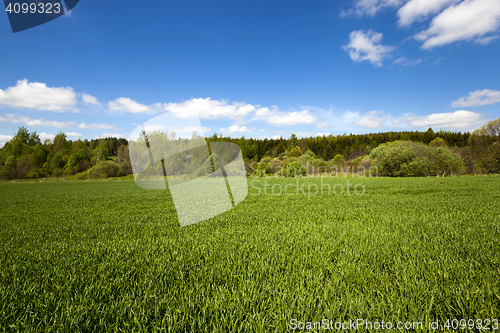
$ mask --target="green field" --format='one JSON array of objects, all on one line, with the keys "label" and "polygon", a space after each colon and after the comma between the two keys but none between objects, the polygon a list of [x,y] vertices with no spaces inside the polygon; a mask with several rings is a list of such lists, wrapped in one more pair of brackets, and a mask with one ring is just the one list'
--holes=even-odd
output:
[{"label": "green field", "polygon": [[[0,183],[0,331],[67,332],[112,331],[122,332],[155,331],[182,332],[290,332],[290,321],[353,320],[360,318],[376,321],[426,321],[430,319],[500,319],[500,176],[466,176],[446,178],[331,178],[323,180],[330,184],[364,184],[365,195],[308,195],[254,195],[257,191],[250,186],[250,193],[240,205],[217,217],[186,227],[179,227],[174,207],[166,191],[143,190],[129,180],[72,181]],[[268,179],[269,184],[295,184],[296,180]],[[299,179],[299,183],[319,184],[320,179]]]}]

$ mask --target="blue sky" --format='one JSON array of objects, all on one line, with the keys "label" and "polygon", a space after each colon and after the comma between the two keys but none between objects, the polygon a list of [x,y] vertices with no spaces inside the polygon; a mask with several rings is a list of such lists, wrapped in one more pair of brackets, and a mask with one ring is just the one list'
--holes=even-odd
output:
[{"label": "blue sky", "polygon": [[70,14],[29,30],[12,34],[6,13],[0,16],[0,145],[9,140],[19,126],[25,126],[45,139],[63,130],[70,139],[109,136],[127,137],[135,127],[165,112],[181,118],[199,117],[205,135],[216,133],[234,137],[288,137],[292,132],[300,136],[409,130],[433,130],[471,131],[490,120],[500,117],[500,38],[500,2],[496,0],[373,0],[328,1],[264,0],[240,1],[114,0],[104,1],[82,0]]}]

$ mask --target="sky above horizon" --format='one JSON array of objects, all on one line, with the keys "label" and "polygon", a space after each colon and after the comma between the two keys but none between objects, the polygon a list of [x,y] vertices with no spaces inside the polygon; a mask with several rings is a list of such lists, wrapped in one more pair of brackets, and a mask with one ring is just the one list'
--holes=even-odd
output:
[{"label": "sky above horizon", "polygon": [[13,34],[6,14],[0,14],[0,38],[3,46],[0,52],[0,148],[22,125],[47,140],[62,131],[72,140],[113,136],[126,138],[138,126],[166,112],[180,119],[201,119],[197,125],[177,129],[178,135],[190,135],[193,129],[208,135],[215,133],[233,137],[275,138],[288,137],[293,133],[300,137],[332,134],[419,130],[471,131],[500,116],[500,0],[352,0],[348,1],[262,0],[242,1],[114,0],[103,2],[82,0],[70,13],[38,27]]}]

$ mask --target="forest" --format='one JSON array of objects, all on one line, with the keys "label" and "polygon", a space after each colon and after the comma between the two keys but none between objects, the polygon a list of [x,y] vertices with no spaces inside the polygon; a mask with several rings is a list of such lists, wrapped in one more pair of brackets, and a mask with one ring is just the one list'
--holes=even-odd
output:
[{"label": "forest", "polygon": [[[225,137],[215,134],[205,139],[209,142],[232,142],[240,147],[248,175],[263,176],[274,173],[287,176],[291,167],[295,169],[302,168],[302,174],[315,167],[327,172],[333,169],[345,171],[360,167],[364,170],[376,166],[381,176],[418,176],[464,174],[478,174],[499,173],[500,169],[500,118],[488,123],[472,133],[441,131],[436,132],[429,128],[426,132],[412,131],[323,136],[299,138],[293,134],[288,138],[271,139],[237,138]],[[25,127],[20,127],[14,137],[0,149],[0,179],[35,179],[49,177],[86,178],[103,178],[129,175],[133,173],[131,164],[127,139],[112,137],[88,140],[68,140],[66,134],[59,132],[53,139],[42,142],[36,132],[31,132]],[[187,151],[183,156],[178,156],[170,161],[166,167],[169,175],[179,174],[190,160],[191,156]],[[200,158],[199,166],[205,165],[208,157]],[[172,140],[182,140],[171,133],[167,136]]]}]

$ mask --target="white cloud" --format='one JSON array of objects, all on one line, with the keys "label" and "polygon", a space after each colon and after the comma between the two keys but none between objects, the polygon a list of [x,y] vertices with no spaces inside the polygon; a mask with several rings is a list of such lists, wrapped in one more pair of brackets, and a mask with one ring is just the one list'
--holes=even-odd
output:
[{"label": "white cloud", "polygon": [[45,139],[53,140],[55,136],[54,134],[48,134],[43,132],[39,134],[39,138],[41,139],[41,141],[47,140]]},{"label": "white cloud", "polygon": [[355,125],[368,128],[376,128],[381,127],[384,120],[385,119],[375,118],[371,118],[363,117],[358,121],[357,121]]},{"label": "white cloud", "polygon": [[330,128],[330,124],[329,126],[326,122],[321,122],[317,124],[316,127],[318,129],[323,129]]},{"label": "white cloud", "polygon": [[384,111],[377,110],[373,110],[367,113],[370,115],[376,115],[384,113],[382,112]]},{"label": "white cloud", "polygon": [[491,36],[479,38],[475,40],[475,43],[482,45],[486,45],[490,43],[492,41],[500,37],[497,35],[494,36]]},{"label": "white cloud", "polygon": [[250,104],[233,102],[232,104],[228,104],[228,102],[223,100],[213,100],[209,97],[205,98],[194,98],[181,103],[166,103],[162,105],[163,110],[172,112],[179,118],[192,118],[197,116],[202,119],[215,119],[223,117],[227,117],[232,119],[245,117],[256,109],[255,106]]},{"label": "white cloud", "polygon": [[407,26],[411,24],[416,21],[420,21],[424,19],[431,14],[435,14],[439,12],[444,8],[450,5],[462,1],[460,0],[411,0],[398,10],[398,15],[399,19],[398,24],[401,26]]},{"label": "white cloud", "polygon": [[127,136],[122,134],[116,133],[103,133],[103,134],[99,136],[95,136],[95,138],[105,138],[109,137],[122,138],[127,138]]},{"label": "white cloud", "polygon": [[194,132],[198,132],[196,133],[200,135],[203,133],[203,134],[208,133],[212,131],[212,128],[208,127],[200,126],[186,126],[179,129],[176,129],[175,132],[177,134],[186,134],[190,135]]},{"label": "white cloud", "polygon": [[405,57],[402,57],[397,59],[392,63],[402,66],[415,66],[421,63],[423,61],[420,59],[413,60]]},{"label": "white cloud", "polygon": [[311,137],[315,134],[314,133],[306,131],[298,131],[294,133],[298,137]]},{"label": "white cloud", "polygon": [[452,113],[441,113],[433,114],[423,117],[408,117],[408,121],[410,125],[420,127],[434,127],[456,129],[470,129],[475,126],[482,124],[484,120],[482,115],[478,113],[473,112],[464,110],[459,110]]},{"label": "white cloud", "polygon": [[142,128],[142,130],[147,131],[145,132],[150,133],[156,131],[163,131],[167,130],[167,127],[165,125],[157,124],[149,124],[147,125],[141,126]]},{"label": "white cloud", "polygon": [[237,133],[252,133],[253,131],[245,126],[231,125],[233,126],[231,126],[227,128],[221,128],[220,130],[222,134],[227,135],[233,135]]},{"label": "white cloud", "polygon": [[266,123],[271,125],[278,126],[291,126],[301,124],[313,124],[316,120],[316,116],[312,114],[307,110],[301,111],[288,113],[278,112],[272,115],[265,118]]},{"label": "white cloud", "polygon": [[87,103],[90,104],[94,105],[98,105],[102,104],[97,100],[97,98],[91,95],[85,93],[83,94],[82,95],[82,100]]},{"label": "white cloud", "polygon": [[88,129],[92,130],[101,129],[116,129],[116,125],[111,125],[103,123],[96,123],[92,124],[80,123],[78,126],[78,128],[83,129]]},{"label": "white cloud", "polygon": [[469,92],[469,96],[465,97],[462,97],[457,100],[452,102],[451,105],[453,107],[470,107],[486,105],[494,104],[500,102],[500,91],[493,90],[487,89],[482,90],[478,90],[473,92]]},{"label": "white cloud", "polygon": [[132,113],[137,114],[152,113],[153,111],[151,107],[141,104],[129,98],[124,97],[120,97],[113,101],[108,102],[108,107],[110,111],[118,112],[123,111]]},{"label": "white cloud", "polygon": [[497,0],[465,0],[459,4],[451,6],[446,9],[433,19],[428,29],[419,33],[414,37],[418,40],[424,41],[422,48],[427,49],[452,43],[458,41],[475,39],[477,42],[485,44],[494,40],[490,37],[484,37],[485,34],[494,32],[500,27],[500,2]]},{"label": "white cloud", "polygon": [[23,108],[34,109],[42,111],[64,112],[71,111],[76,111],[71,108],[77,104],[76,94],[71,87],[47,87],[45,83],[34,82],[30,83],[27,79],[17,81],[16,86],[8,88],[4,90],[0,90],[0,105],[10,106],[16,108]]},{"label": "white cloud", "polygon": [[348,15],[354,13],[359,16],[367,15],[371,16],[375,16],[381,10],[394,7],[398,7],[402,4],[404,0],[356,0],[353,9],[343,13],[343,16]]},{"label": "white cloud", "polygon": [[320,137],[324,136],[328,136],[332,134],[330,133],[317,133],[316,136],[320,136]]},{"label": "white cloud", "polygon": [[14,136],[8,135],[0,135],[0,148],[2,148],[5,144],[6,142],[10,141],[13,137]]},{"label": "white cloud", "polygon": [[76,125],[77,121],[54,121],[46,120],[42,118],[38,119],[31,119],[30,117],[26,116],[11,114],[5,114],[4,116],[0,116],[0,121],[12,123],[14,124],[23,123],[29,126],[44,126],[58,128],[68,128]]},{"label": "white cloud", "polygon": [[366,33],[362,30],[358,30],[350,33],[350,43],[342,48],[349,53],[349,55],[354,62],[369,61],[376,66],[382,66],[382,61],[389,56],[391,52],[396,48],[392,46],[387,46],[380,44],[383,35],[372,30],[368,30]]},{"label": "white cloud", "polygon": [[261,139],[265,139],[267,138],[268,140],[272,139],[276,140],[281,138],[283,136],[281,135],[277,135],[277,134],[272,136],[270,135],[260,136],[257,138]]},{"label": "white cloud", "polygon": [[272,111],[270,109],[266,107],[262,107],[256,110],[255,113],[255,117],[260,118],[269,116],[277,112],[277,108],[275,105]]},{"label": "white cloud", "polygon": [[162,131],[162,132],[166,131],[169,133],[175,132],[176,136],[177,137],[190,138],[193,132],[197,132],[198,135],[203,135],[212,131],[212,128],[208,127],[200,126],[189,126],[179,127],[173,128],[175,127],[169,127],[165,125],[157,124],[150,124],[141,127],[148,133],[155,131]]},{"label": "white cloud", "polygon": [[401,121],[400,119],[396,119],[391,122],[391,127],[394,127],[402,122]]},{"label": "white cloud", "polygon": [[69,133],[65,133],[68,138],[72,138],[77,139],[82,137],[82,134],[74,132],[67,132]]}]

